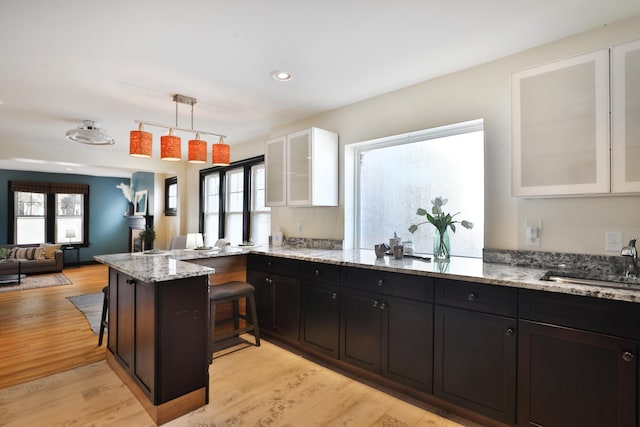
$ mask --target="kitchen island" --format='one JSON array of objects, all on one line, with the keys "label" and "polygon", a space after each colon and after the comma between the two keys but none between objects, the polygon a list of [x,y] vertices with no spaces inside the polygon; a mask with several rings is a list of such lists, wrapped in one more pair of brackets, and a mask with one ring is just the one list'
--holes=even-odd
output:
[{"label": "kitchen island", "polygon": [[208,296],[209,276],[215,269],[186,261],[212,255],[201,252],[171,251],[156,251],[152,253],[115,254],[94,257],[98,261],[109,266],[109,330],[106,357],[107,363],[134,394],[156,424],[160,425],[208,403],[208,349],[209,301]]}]

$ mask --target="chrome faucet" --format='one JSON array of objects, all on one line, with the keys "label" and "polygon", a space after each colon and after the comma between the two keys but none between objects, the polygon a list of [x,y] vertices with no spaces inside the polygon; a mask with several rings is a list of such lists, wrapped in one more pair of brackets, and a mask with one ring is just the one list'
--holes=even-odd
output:
[{"label": "chrome faucet", "polygon": [[635,246],[636,242],[636,239],[632,239],[627,246],[623,247],[621,251],[621,255],[630,259],[627,266],[626,273],[626,277],[638,277],[638,263],[637,250]]}]

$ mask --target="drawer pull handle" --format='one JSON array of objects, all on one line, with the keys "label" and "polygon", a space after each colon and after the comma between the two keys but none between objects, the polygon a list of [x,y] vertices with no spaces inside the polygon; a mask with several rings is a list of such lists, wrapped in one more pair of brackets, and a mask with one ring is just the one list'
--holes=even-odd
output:
[{"label": "drawer pull handle", "polygon": [[507,330],[506,328],[505,335],[508,337],[512,337],[515,333],[514,329],[512,328],[508,328]]},{"label": "drawer pull handle", "polygon": [[265,279],[266,284],[271,285],[273,283],[272,279],[268,278]]},{"label": "drawer pull handle", "polygon": [[380,311],[381,310],[384,310],[386,307],[386,303],[382,302],[379,306]]},{"label": "drawer pull handle", "polygon": [[629,362],[634,360],[634,356],[633,353],[629,352],[624,352],[622,358],[624,361]]},{"label": "drawer pull handle", "polygon": [[467,297],[468,301],[475,301],[477,297],[477,296],[474,292],[470,292]]},{"label": "drawer pull handle", "polygon": [[381,279],[379,279],[377,283],[377,286],[380,287],[383,285],[383,280]]},{"label": "drawer pull handle", "polygon": [[333,299],[331,300],[336,300],[337,298],[337,293],[333,292],[331,298]]},{"label": "drawer pull handle", "polygon": [[320,276],[320,272],[317,268],[315,271],[315,276],[318,277]]},{"label": "drawer pull handle", "polygon": [[273,262],[269,261],[268,260],[267,265],[270,269],[272,267],[272,263]]},{"label": "drawer pull handle", "polygon": [[373,307],[376,308],[377,308],[379,303],[377,300],[373,302]]}]

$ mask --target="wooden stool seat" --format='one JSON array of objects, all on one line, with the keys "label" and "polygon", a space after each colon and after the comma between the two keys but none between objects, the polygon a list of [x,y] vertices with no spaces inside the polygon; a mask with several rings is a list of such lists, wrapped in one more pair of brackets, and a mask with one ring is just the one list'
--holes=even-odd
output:
[{"label": "wooden stool seat", "polygon": [[99,334],[99,339],[98,346],[102,346],[104,331],[106,327],[108,330],[108,321],[107,316],[109,304],[109,289],[106,285],[102,290],[104,296],[100,327]]},{"label": "wooden stool seat", "polygon": [[[248,332],[253,331],[256,346],[260,346],[260,338],[258,322],[255,303],[255,288],[248,283],[240,281],[231,281],[216,285],[209,286],[210,312],[210,329],[209,352],[211,362],[214,350],[214,344],[232,337]],[[234,322],[234,330],[215,335],[216,324],[215,319],[217,305],[226,302],[232,302],[233,310],[233,317],[217,323],[220,324],[224,322]],[[245,297],[246,309],[246,314],[240,313],[239,306],[239,301]],[[240,319],[246,320],[246,326],[240,328]]]}]

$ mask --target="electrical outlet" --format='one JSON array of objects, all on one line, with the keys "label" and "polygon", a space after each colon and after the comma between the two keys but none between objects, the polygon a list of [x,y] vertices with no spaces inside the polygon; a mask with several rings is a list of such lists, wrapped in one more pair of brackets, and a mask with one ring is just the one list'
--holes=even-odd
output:
[{"label": "electrical outlet", "polygon": [[605,251],[610,252],[620,252],[623,246],[622,239],[622,232],[616,231],[610,231],[605,233]]},{"label": "electrical outlet", "polygon": [[542,228],[540,220],[527,220],[525,225],[526,237],[526,245],[529,247],[541,247],[541,230]]}]

